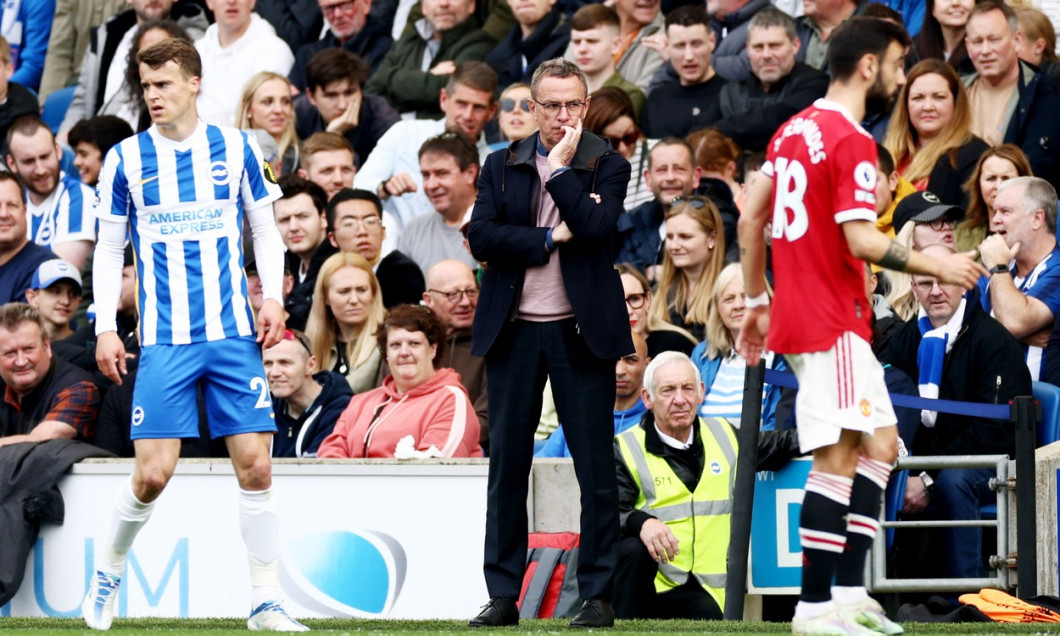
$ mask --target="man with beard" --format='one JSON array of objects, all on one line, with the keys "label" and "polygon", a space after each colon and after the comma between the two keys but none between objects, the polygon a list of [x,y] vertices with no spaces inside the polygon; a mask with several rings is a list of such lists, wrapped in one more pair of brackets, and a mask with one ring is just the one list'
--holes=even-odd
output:
[{"label": "man with beard", "polygon": [[[857,17],[833,32],[828,53],[832,77],[826,96],[785,123],[770,142],[762,178],[756,181],[739,221],[739,246],[746,284],[746,310],[736,348],[749,362],[758,363],[768,335],[769,349],[786,356],[801,385],[796,401],[800,447],[815,457],[807,481],[800,520],[800,538],[803,551],[802,587],[793,622],[793,634],[898,634],[902,631],[867,594],[864,584],[865,557],[879,528],[879,505],[897,453],[897,426],[881,367],[870,348],[872,310],[865,293],[864,260],[892,269],[935,276],[944,282],[970,288],[985,270],[967,254],[949,254],[938,258],[908,251],[875,229],[876,146],[871,136],[858,125],[870,102],[885,101],[904,84],[904,51],[910,41],[903,29],[889,22]],[[778,320],[771,321],[765,275],[765,228],[771,213],[773,266]]]},{"label": "man with beard", "polygon": [[34,243],[49,248],[60,258],[75,266],[78,270],[82,269],[95,240],[95,230],[91,208],[94,192],[73,176],[69,176],[60,170],[61,151],[49,127],[36,114],[17,118],[8,131],[6,163],[9,169],[20,177],[26,187],[28,198],[26,214],[29,224],[29,236]]}]

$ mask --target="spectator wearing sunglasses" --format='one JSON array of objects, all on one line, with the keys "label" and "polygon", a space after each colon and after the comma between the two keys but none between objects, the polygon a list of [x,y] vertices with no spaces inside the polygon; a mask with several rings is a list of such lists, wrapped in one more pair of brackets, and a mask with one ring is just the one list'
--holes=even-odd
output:
[{"label": "spectator wearing sunglasses", "polygon": [[262,356],[277,426],[277,434],[273,437],[272,457],[315,457],[320,445],[334,429],[335,422],[348,405],[353,393],[344,376],[328,371],[319,371],[317,358],[312,354],[310,341],[302,332],[289,330],[284,331],[282,340],[274,346],[263,350]]},{"label": "spectator wearing sunglasses", "polygon": [[612,147],[628,161],[631,167],[631,176],[627,185],[624,208],[628,211],[652,199],[652,193],[644,174],[648,163],[648,149],[654,142],[643,137],[636,123],[636,117],[633,104],[626,92],[617,87],[607,86],[592,93],[592,98],[583,122],[584,130],[607,139]]},{"label": "spectator wearing sunglasses", "polygon": [[484,61],[497,71],[500,86],[506,86],[515,82],[529,82],[535,70],[542,62],[561,55],[568,45],[571,30],[562,13],[556,9],[556,0],[506,0],[511,8],[515,21],[506,37],[486,56]]},{"label": "spectator wearing sunglasses", "polygon": [[499,101],[498,124],[503,139],[490,145],[492,151],[507,148],[510,144],[529,136],[537,131],[537,123],[531,114],[529,104],[531,97],[529,84],[518,83],[508,86],[502,93]]}]

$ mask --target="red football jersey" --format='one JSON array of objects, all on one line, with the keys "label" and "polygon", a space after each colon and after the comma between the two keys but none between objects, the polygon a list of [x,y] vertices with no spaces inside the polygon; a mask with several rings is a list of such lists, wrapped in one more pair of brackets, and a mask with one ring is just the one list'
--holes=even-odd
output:
[{"label": "red football jersey", "polygon": [[875,140],[838,104],[821,99],[786,122],[771,139],[762,173],[774,180],[772,225],[771,229],[775,293],[768,340],[768,348],[779,353],[809,353],[830,349],[841,334],[850,330],[870,342],[872,305],[866,297],[864,263],[852,255],[841,227],[844,222],[855,220],[876,221],[875,199],[877,152]]}]

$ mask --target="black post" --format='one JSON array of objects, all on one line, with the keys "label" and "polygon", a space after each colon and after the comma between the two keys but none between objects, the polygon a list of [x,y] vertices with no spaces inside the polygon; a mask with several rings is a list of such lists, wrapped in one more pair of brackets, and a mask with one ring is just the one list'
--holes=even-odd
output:
[{"label": "black post", "polygon": [[746,367],[744,394],[741,418],[741,426],[737,434],[739,446],[733,499],[740,504],[735,505],[731,516],[730,539],[727,561],[726,598],[724,612],[724,620],[742,620],[744,611],[744,598],[747,580],[747,570],[758,448],[764,378],[764,360],[755,365]]},{"label": "black post", "polygon": [[1016,447],[1015,451],[1016,479],[1017,535],[1016,547],[1018,556],[1017,567],[1018,596],[1024,600],[1037,595],[1036,512],[1035,452],[1036,446],[1036,425],[1041,419],[1041,405],[1032,396],[1019,396],[1014,399],[1013,417],[1016,425]]}]

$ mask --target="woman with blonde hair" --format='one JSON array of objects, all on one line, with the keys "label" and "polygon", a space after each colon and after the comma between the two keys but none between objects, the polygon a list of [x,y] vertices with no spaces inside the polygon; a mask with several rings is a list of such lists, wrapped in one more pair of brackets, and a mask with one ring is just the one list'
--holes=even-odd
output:
[{"label": "woman with blonde hair", "polygon": [[937,59],[927,59],[915,64],[907,76],[907,81],[900,94],[887,130],[884,145],[892,155],[898,172],[918,189],[934,192],[945,203],[967,206],[967,201],[962,187],[971,174],[979,157],[989,146],[971,132],[971,113],[967,93],[956,71],[946,63]]},{"label": "woman with blonde hair", "polygon": [[[690,358],[699,367],[701,377],[706,387],[704,399],[699,408],[699,414],[706,417],[723,417],[738,428],[742,414],[743,382],[747,363],[734,349],[744,314],[746,296],[740,263],[732,263],[725,266],[718,275],[711,290],[709,311],[706,326],[706,340],[697,345]],[[774,430],[776,411],[781,395],[781,387],[771,384],[766,387],[762,407],[762,430]],[[782,357],[766,351],[763,356],[769,369],[786,370]],[[767,286],[767,291],[772,297],[772,289]]]},{"label": "woman with blonde hair", "polygon": [[718,208],[708,199],[699,195],[686,198],[677,198],[672,202],[665,219],[665,239],[663,263],[656,296],[653,298],[649,313],[652,319],[664,321],[687,330],[699,341],[703,340],[711,293],[715,279],[724,265],[725,241],[722,221]]},{"label": "woman with blonde hair", "polygon": [[976,249],[987,235],[997,189],[1004,181],[1021,176],[1034,176],[1029,161],[1020,148],[1013,144],[1004,144],[987,149],[980,157],[971,176],[963,186],[968,200],[965,219],[955,227],[955,251],[962,252]]},{"label": "woman with blonde hair", "polygon": [[382,356],[376,341],[376,332],[385,319],[385,314],[380,287],[371,267],[364,258],[354,252],[340,252],[328,258],[321,266],[316,283],[306,331],[312,345],[312,353],[320,363],[320,368],[337,372],[344,376],[356,394],[379,386]]},{"label": "woman with blonde hair", "polygon": [[291,84],[285,76],[269,71],[261,71],[252,76],[244,85],[236,117],[236,127],[245,130],[252,130],[256,133],[258,142],[268,163],[277,177],[287,173],[292,173],[298,168],[298,141],[291,95]]}]

